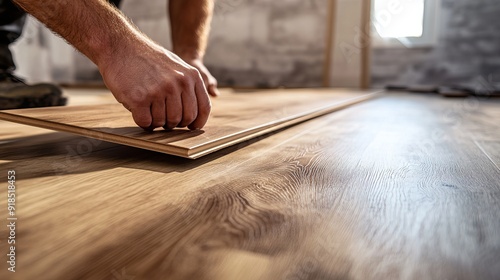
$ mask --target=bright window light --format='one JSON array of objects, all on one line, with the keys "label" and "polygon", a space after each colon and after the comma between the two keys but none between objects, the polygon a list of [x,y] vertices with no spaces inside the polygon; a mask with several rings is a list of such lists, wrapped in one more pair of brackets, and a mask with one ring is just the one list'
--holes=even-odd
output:
[{"label": "bright window light", "polygon": [[374,0],[374,23],[377,31],[382,38],[417,38],[423,36],[424,28],[424,24],[425,0]]}]

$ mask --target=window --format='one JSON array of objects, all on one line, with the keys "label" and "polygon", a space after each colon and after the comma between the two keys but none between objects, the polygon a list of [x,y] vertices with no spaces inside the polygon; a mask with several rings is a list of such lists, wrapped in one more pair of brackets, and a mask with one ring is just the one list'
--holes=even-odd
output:
[{"label": "window", "polygon": [[372,15],[373,27],[373,32],[372,30],[374,46],[377,47],[403,45],[407,47],[428,47],[432,46],[436,43],[437,33],[437,20],[440,0],[373,0]]}]

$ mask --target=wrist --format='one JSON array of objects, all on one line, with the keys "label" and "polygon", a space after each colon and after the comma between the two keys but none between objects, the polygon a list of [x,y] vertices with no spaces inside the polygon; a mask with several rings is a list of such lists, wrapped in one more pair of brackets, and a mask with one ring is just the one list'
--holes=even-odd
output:
[{"label": "wrist", "polygon": [[128,34],[115,34],[95,44],[93,49],[95,53],[94,62],[101,71],[105,71],[111,65],[118,63],[125,63],[127,59],[137,55],[143,54],[156,47],[148,40],[148,38],[141,34],[136,34],[132,31],[127,31]]},{"label": "wrist", "polygon": [[198,60],[199,61],[203,61],[203,54],[200,52],[196,50],[179,50],[174,48],[174,51],[172,51],[182,59],[187,62],[188,61],[194,61]]},{"label": "wrist", "polygon": [[112,62],[117,58],[124,60],[131,55],[139,53],[148,45],[152,45],[152,41],[140,32],[125,18],[119,14],[115,14],[115,28],[105,29],[100,28],[96,29],[94,35],[89,38],[88,43],[88,52],[87,56],[100,68]]}]

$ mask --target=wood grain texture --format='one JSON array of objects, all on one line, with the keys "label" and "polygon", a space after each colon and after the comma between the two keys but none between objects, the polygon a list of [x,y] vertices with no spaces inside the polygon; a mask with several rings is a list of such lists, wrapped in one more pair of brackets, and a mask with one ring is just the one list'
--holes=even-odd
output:
[{"label": "wood grain texture", "polygon": [[171,131],[160,130],[153,132],[146,132],[136,126],[129,113],[119,104],[114,104],[44,108],[17,110],[11,110],[0,112],[0,119],[61,131],[73,133],[93,138],[189,158],[196,158],[269,132],[329,113],[366,100],[375,96],[374,91],[367,92],[320,90],[270,90],[255,92],[223,95],[213,101],[214,110],[205,129],[198,131],[190,131],[186,129],[178,129]]},{"label": "wood grain texture", "polygon": [[[0,172],[16,169],[19,200],[18,265],[16,274],[7,273],[6,264],[0,265],[0,279],[270,279],[497,279],[500,274],[500,172],[493,161],[497,160],[500,125],[493,117],[498,115],[500,104],[482,100],[472,103],[463,99],[446,99],[431,95],[390,94],[208,155],[195,161],[89,139],[59,132],[0,138]],[[7,236],[6,227],[1,227],[0,238]],[[6,198],[6,187],[1,187],[0,197]],[[6,199],[0,199],[0,209],[5,209]],[[6,243],[1,241],[0,252],[4,254]],[[0,219],[6,221],[6,212],[1,210]]]}]

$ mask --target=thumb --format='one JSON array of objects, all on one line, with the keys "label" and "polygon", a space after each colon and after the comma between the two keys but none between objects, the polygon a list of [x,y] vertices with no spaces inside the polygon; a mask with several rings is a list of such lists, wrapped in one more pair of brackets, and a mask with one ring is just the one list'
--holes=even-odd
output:
[{"label": "thumb", "polygon": [[215,85],[213,84],[209,84],[207,90],[208,92],[211,96],[216,97],[220,95],[220,93],[218,89],[216,83]]}]

